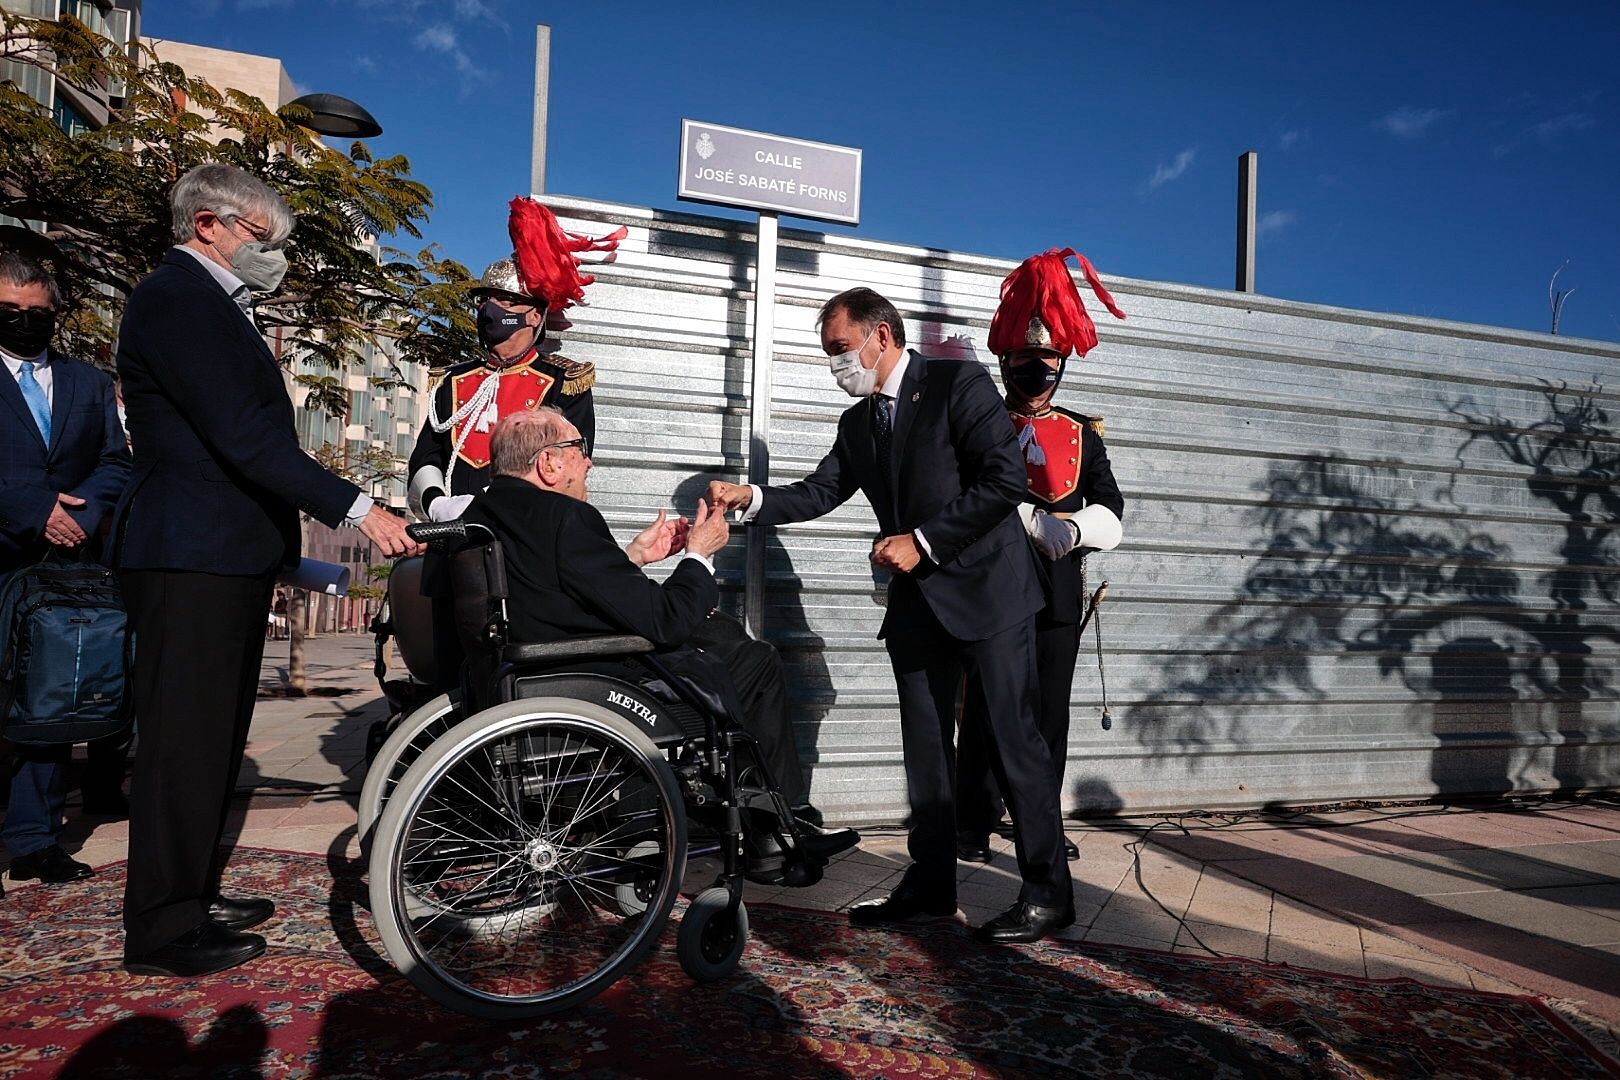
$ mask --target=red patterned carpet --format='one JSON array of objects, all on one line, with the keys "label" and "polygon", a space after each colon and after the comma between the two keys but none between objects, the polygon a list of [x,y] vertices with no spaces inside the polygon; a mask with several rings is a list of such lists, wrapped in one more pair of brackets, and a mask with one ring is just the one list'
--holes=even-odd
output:
[{"label": "red patterned carpet", "polygon": [[1210,961],[1137,950],[1051,943],[1018,950],[984,950],[953,925],[913,933],[851,932],[842,917],[762,906],[751,911],[754,936],[739,975],[715,987],[695,987],[675,963],[671,935],[649,961],[596,1002],[565,1018],[510,1029],[471,1020],[431,1005],[391,971],[378,950],[354,866],[305,855],[239,849],[230,865],[228,891],[276,897],[268,955],[240,969],[195,982],[137,979],[119,968],[118,906],[124,875],[117,865],[74,887],[16,889],[0,905],[0,1076],[432,1078],[570,1076],[775,1078],[1076,1077],[1606,1077],[1620,1071],[1542,1004],[1531,999],[1428,987],[1408,981],[1373,982],[1240,961]]}]

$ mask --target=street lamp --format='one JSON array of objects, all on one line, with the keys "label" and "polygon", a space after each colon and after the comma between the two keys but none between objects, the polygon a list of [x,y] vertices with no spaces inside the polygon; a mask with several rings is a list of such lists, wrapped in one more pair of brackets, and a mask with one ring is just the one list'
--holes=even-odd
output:
[{"label": "street lamp", "polygon": [[283,107],[298,106],[312,114],[310,119],[292,121],[319,134],[333,137],[372,138],[381,135],[382,127],[367,110],[356,102],[336,94],[316,93],[298,97]]}]

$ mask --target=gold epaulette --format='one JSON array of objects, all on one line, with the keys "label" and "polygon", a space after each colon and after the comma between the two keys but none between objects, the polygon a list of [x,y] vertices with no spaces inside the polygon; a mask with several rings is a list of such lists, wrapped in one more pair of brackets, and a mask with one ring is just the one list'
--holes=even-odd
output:
[{"label": "gold epaulette", "polygon": [[544,358],[545,362],[560,369],[562,374],[562,382],[561,393],[566,396],[575,396],[583,393],[592,388],[597,380],[593,363],[576,361],[559,354],[554,354]]},{"label": "gold epaulette", "polygon": [[1096,434],[1100,438],[1105,436],[1105,430],[1104,418],[1100,416],[1088,416],[1084,418],[1086,426]]}]

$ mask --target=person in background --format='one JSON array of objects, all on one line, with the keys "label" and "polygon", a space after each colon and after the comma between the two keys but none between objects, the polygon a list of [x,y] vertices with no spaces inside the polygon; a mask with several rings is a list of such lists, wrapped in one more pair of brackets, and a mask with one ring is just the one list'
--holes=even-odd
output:
[{"label": "person in background", "polygon": [[1015,904],[974,931],[982,942],[1028,942],[1074,923],[1074,904],[1050,756],[1035,723],[1034,617],[1042,602],[1037,571],[1017,510],[1026,490],[1024,468],[1012,427],[990,375],[978,363],[925,357],[905,347],[905,330],[895,306],[871,289],[857,288],[836,295],[820,309],[820,337],[834,379],[856,402],[841,415],[834,447],[804,481],[776,488],[711,482],[707,498],[716,508],[742,510],[745,523],[780,524],[820,518],[862,490],[874,509],[881,534],[870,555],[874,566],[892,573],[882,631],[898,688],[902,741],[910,809],[908,847],[912,862],[890,896],[850,908],[852,925],[873,926],[955,914],[956,884],[953,736],[963,675],[977,675],[994,729],[995,767],[1019,822],[1017,853],[1022,886]]},{"label": "person in background", "polygon": [[[1028,490],[1019,511],[1035,549],[1045,605],[1035,621],[1040,733],[1048,748],[1060,794],[1066,765],[1071,696],[1085,596],[1081,566],[1087,550],[1110,550],[1120,543],[1124,505],[1101,436],[1100,421],[1052,405],[1071,355],[1082,357],[1097,343],[1095,329],[1066,266],[1066,257],[1076,256],[1095,294],[1118,319],[1124,317],[1086,259],[1070,250],[1053,250],[1028,258],[1005,279],[989,336],[990,349],[999,356],[1005,399],[1025,465]],[[991,728],[981,692],[969,683],[957,753],[957,855],[965,861],[990,862],[989,835],[1002,813],[991,765]],[[1079,857],[1077,847],[1065,837],[1065,854],[1070,861]]]},{"label": "person in background", "polygon": [[551,211],[532,199],[518,197],[510,203],[509,229],[514,255],[491,264],[468,294],[476,307],[479,344],[485,351],[483,358],[450,367],[430,395],[428,417],[408,462],[410,501],[418,512],[434,521],[453,520],[490,481],[490,440],[496,422],[519,410],[556,406],[581,431],[588,452],[594,448],[595,414],[591,389],[596,379],[593,365],[565,358],[547,338],[546,329],[566,328],[564,309],[583,299],[583,289],[595,279],[579,272],[579,251],[613,252],[626,229],[596,240],[563,231]]},{"label": "person in background", "polygon": [[[91,366],[49,348],[62,302],[56,279],[37,261],[0,249],[0,392],[1,406],[0,448],[0,587],[18,570],[39,561],[50,550],[68,552],[98,547],[98,533],[129,478],[130,457],[116,411],[112,379]],[[10,857],[11,880],[57,884],[89,877],[93,869],[69,856],[57,842],[65,803],[65,774],[71,746],[18,746],[12,767],[6,819],[0,836]]]},{"label": "person in background", "polygon": [[254,297],[277,290],[286,268],[293,216],[274,190],[247,172],[210,163],[183,174],[170,194],[174,246],[131,293],[120,327],[117,357],[134,455],[133,476],[116,512],[112,540],[135,641],[133,696],[139,732],[132,782],[129,855],[124,906],[125,970],[141,975],[196,976],[234,966],[264,951],[265,939],[245,932],[274,914],[269,899],[221,895],[222,837],[251,722],[274,580],[300,561],[300,511],[330,526],[355,525],[389,557],[418,551],[402,520],[373,503],[354,484],[325,470],[300,447],[282,372],[255,323]]}]

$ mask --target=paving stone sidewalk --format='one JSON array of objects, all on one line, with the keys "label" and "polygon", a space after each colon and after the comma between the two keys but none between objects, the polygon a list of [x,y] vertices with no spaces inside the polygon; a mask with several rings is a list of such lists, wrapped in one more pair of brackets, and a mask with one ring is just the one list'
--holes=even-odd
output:
[{"label": "paving stone sidewalk", "polygon": [[[1550,996],[1569,1008],[1582,1028],[1612,1050],[1620,1039],[1620,800],[1611,795],[1482,807],[1413,806],[1257,815],[1152,816],[1070,823],[1082,857],[1073,865],[1078,922],[1066,935],[1078,940],[1263,960],[1375,979],[1410,978],[1431,984]],[[363,777],[365,732],[386,711],[372,672],[372,642],[364,634],[313,638],[308,649],[309,698],[260,697],[241,781],[246,789],[234,829],[241,844],[357,858],[354,803]],[[821,884],[802,890],[749,889],[749,899],[836,911],[891,888],[905,864],[904,832],[893,827],[864,829],[862,846],[833,862]],[[991,865],[961,865],[959,893],[964,921],[975,924],[1012,903],[1019,883],[1009,842],[997,839]],[[94,865],[125,857],[127,824],[78,818],[70,806],[69,847]],[[269,643],[261,688],[272,693],[283,684],[287,645]]]}]

